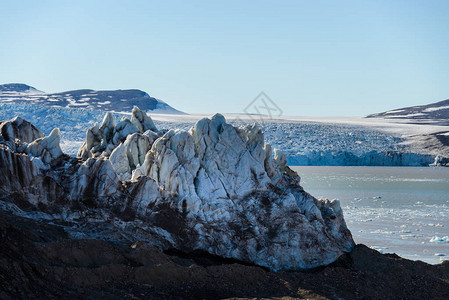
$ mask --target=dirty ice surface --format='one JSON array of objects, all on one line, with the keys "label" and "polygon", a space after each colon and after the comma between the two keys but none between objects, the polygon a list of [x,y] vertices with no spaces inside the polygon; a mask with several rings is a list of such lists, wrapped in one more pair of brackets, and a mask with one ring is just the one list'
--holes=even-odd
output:
[{"label": "dirty ice surface", "polygon": [[405,258],[424,261],[428,263],[438,263],[444,260],[449,260],[449,168],[435,167],[336,167],[323,166],[304,166],[300,167],[291,167],[300,174],[302,187],[314,196],[332,199],[340,199],[347,224],[352,233],[356,243],[362,243],[383,253],[395,253]]}]

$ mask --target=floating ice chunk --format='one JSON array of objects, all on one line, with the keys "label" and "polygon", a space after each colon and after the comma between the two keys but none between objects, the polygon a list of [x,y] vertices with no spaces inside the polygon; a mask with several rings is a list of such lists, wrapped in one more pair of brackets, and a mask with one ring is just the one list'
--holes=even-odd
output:
[{"label": "floating ice chunk", "polygon": [[390,231],[379,229],[369,232],[372,234],[382,234],[391,235],[396,233],[392,231]]},{"label": "floating ice chunk", "polygon": [[430,239],[430,242],[437,243],[449,243],[449,236],[437,237],[439,236],[435,236]]},{"label": "floating ice chunk", "polygon": [[389,248],[388,247],[384,247],[378,246],[372,245],[374,246],[370,246],[370,248],[377,251],[382,254],[386,252],[385,251]]},{"label": "floating ice chunk", "polygon": [[400,235],[402,239],[413,238],[418,238],[423,236],[419,234],[402,234]]}]

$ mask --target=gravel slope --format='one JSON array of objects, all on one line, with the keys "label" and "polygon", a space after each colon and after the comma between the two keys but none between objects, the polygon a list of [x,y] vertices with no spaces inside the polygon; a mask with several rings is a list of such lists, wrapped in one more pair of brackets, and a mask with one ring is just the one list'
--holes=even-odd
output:
[{"label": "gravel slope", "polygon": [[115,244],[100,240],[73,240],[57,225],[41,223],[0,211],[0,299],[92,299],[101,297],[105,299],[178,299],[262,298],[303,299],[381,299],[449,299],[449,263],[434,265],[406,260],[394,255],[383,255],[363,245],[357,245],[353,251],[332,265],[305,273],[299,272],[271,272],[259,267],[242,264],[236,261],[219,259],[201,254],[164,253],[142,242]]}]

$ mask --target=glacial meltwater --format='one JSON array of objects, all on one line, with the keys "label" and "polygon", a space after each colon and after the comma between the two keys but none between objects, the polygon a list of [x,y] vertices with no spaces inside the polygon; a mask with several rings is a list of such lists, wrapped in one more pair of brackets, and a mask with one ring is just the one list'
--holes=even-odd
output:
[{"label": "glacial meltwater", "polygon": [[346,221],[356,243],[362,243],[383,253],[395,253],[405,258],[424,261],[428,263],[438,263],[444,260],[449,260],[449,168],[439,167],[360,167],[294,166],[292,169],[298,172],[301,177],[301,184],[305,190],[318,198],[340,199]]}]

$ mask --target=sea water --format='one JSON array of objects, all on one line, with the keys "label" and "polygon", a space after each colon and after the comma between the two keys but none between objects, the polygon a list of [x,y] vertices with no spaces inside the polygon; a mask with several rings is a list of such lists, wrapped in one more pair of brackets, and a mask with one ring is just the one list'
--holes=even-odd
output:
[{"label": "sea water", "polygon": [[449,260],[449,168],[437,167],[358,167],[296,166],[291,168],[301,176],[301,184],[309,193],[318,198],[340,199],[347,225],[351,232],[356,243],[362,243],[383,253],[395,253],[405,258],[424,261],[428,263],[438,263],[444,260]]}]

